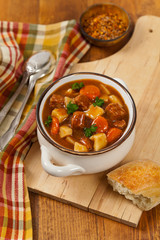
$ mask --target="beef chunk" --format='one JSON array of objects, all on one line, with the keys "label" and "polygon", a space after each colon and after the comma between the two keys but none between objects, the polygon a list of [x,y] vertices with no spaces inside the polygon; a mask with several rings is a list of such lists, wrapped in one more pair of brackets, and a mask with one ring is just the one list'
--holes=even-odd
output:
[{"label": "beef chunk", "polygon": [[126,126],[126,122],[123,118],[122,120],[117,120],[113,122],[113,126],[120,129],[124,129]]},{"label": "beef chunk", "polygon": [[74,98],[74,102],[80,107],[78,108],[84,111],[88,109],[90,104],[90,101],[88,97],[84,95],[81,94],[79,95],[78,96]]},{"label": "beef chunk", "polygon": [[80,142],[86,146],[88,150],[92,150],[93,149],[93,145],[92,141],[88,138],[86,137],[82,137],[80,140]]},{"label": "beef chunk", "polygon": [[50,103],[49,103],[52,108],[59,108],[63,107],[64,103],[64,97],[58,94],[53,94],[50,99]]},{"label": "beef chunk", "polygon": [[113,120],[120,120],[124,118],[126,114],[126,112],[123,107],[122,107],[117,103],[111,103],[106,107],[105,111],[106,111],[108,116]]},{"label": "beef chunk", "polygon": [[85,113],[80,111],[76,111],[75,113],[74,111],[72,118],[71,117],[71,122],[72,128],[84,128],[85,124]]}]

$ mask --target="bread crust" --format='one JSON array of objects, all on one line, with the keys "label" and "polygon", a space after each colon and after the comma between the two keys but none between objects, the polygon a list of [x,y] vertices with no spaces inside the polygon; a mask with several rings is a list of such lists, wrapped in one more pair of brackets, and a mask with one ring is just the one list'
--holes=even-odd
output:
[{"label": "bread crust", "polygon": [[127,198],[133,201],[133,203],[143,210],[149,210],[160,203],[160,164],[151,160],[136,160],[138,161],[133,161],[126,164],[114,170],[107,174],[109,184],[111,184],[112,185],[114,190],[119,192],[119,193],[124,195]]}]

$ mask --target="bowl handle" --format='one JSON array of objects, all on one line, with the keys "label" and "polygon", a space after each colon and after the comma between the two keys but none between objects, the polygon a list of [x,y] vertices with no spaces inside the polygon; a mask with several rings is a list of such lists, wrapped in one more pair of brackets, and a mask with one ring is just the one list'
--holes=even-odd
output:
[{"label": "bowl handle", "polygon": [[64,177],[74,175],[79,175],[84,173],[85,171],[86,170],[79,166],[78,165],[70,164],[63,166],[57,166],[52,163],[51,164],[52,157],[47,148],[43,145],[42,144],[40,148],[41,150],[41,162],[42,166],[46,172],[54,176],[60,177]]},{"label": "bowl handle", "polygon": [[121,84],[128,90],[128,86],[127,85],[122,79],[118,78],[115,77],[114,79]]}]

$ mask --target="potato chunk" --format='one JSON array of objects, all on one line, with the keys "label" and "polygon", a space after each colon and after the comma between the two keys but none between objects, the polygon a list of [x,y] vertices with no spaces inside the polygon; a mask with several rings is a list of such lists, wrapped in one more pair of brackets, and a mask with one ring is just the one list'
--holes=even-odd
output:
[{"label": "potato chunk", "polygon": [[65,106],[68,107],[66,106],[70,103],[69,102],[73,103],[73,99],[69,97],[65,96],[64,99]]},{"label": "potato chunk", "polygon": [[52,117],[56,117],[59,121],[59,123],[63,122],[68,116],[67,111],[63,108],[55,108],[52,112],[52,114],[51,112]]},{"label": "potato chunk", "polygon": [[72,138],[74,137],[68,136],[66,137],[66,141],[74,145],[75,144],[75,140]]},{"label": "potato chunk", "polygon": [[118,97],[114,95],[110,95],[109,98],[110,102],[120,104],[118,105],[123,106],[122,102],[121,101]]},{"label": "potato chunk", "polygon": [[66,92],[65,95],[70,96],[73,92],[72,88],[69,88],[69,90],[68,88]]},{"label": "potato chunk", "polygon": [[74,151],[83,152],[88,152],[88,150],[86,146],[77,142],[75,142],[74,147]]},{"label": "potato chunk", "polygon": [[69,88],[65,93],[66,96],[70,97],[74,97],[80,94],[79,93],[79,92],[74,91],[72,88]]},{"label": "potato chunk", "polygon": [[108,102],[109,96],[106,94],[102,94],[100,97],[100,99],[103,99],[105,101],[103,102]]},{"label": "potato chunk", "polygon": [[98,151],[107,146],[107,138],[105,133],[98,133],[96,134],[91,136],[90,139],[94,141],[94,146],[93,146],[95,151]]},{"label": "potato chunk", "polygon": [[110,91],[109,90],[105,85],[101,84],[100,85],[102,92],[108,95],[110,95]]},{"label": "potato chunk", "polygon": [[104,114],[104,111],[101,107],[97,106],[94,107],[93,105],[94,104],[90,105],[89,109],[85,112],[86,116],[90,117],[91,119],[95,119],[96,117]]},{"label": "potato chunk", "polygon": [[63,138],[67,136],[72,135],[72,129],[69,127],[64,125],[60,127],[59,132],[60,137]]}]

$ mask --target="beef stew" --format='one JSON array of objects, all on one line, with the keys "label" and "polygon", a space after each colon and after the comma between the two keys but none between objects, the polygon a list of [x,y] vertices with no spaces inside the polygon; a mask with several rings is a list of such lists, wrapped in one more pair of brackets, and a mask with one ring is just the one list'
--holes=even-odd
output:
[{"label": "beef stew", "polygon": [[123,99],[116,89],[108,85],[103,84],[96,80],[86,79],[82,81],[77,81],[64,84],[57,89],[49,96],[44,105],[42,117],[46,130],[52,139],[61,146],[80,152],[98,151],[116,142],[121,137],[127,126],[129,117],[128,109]]}]

